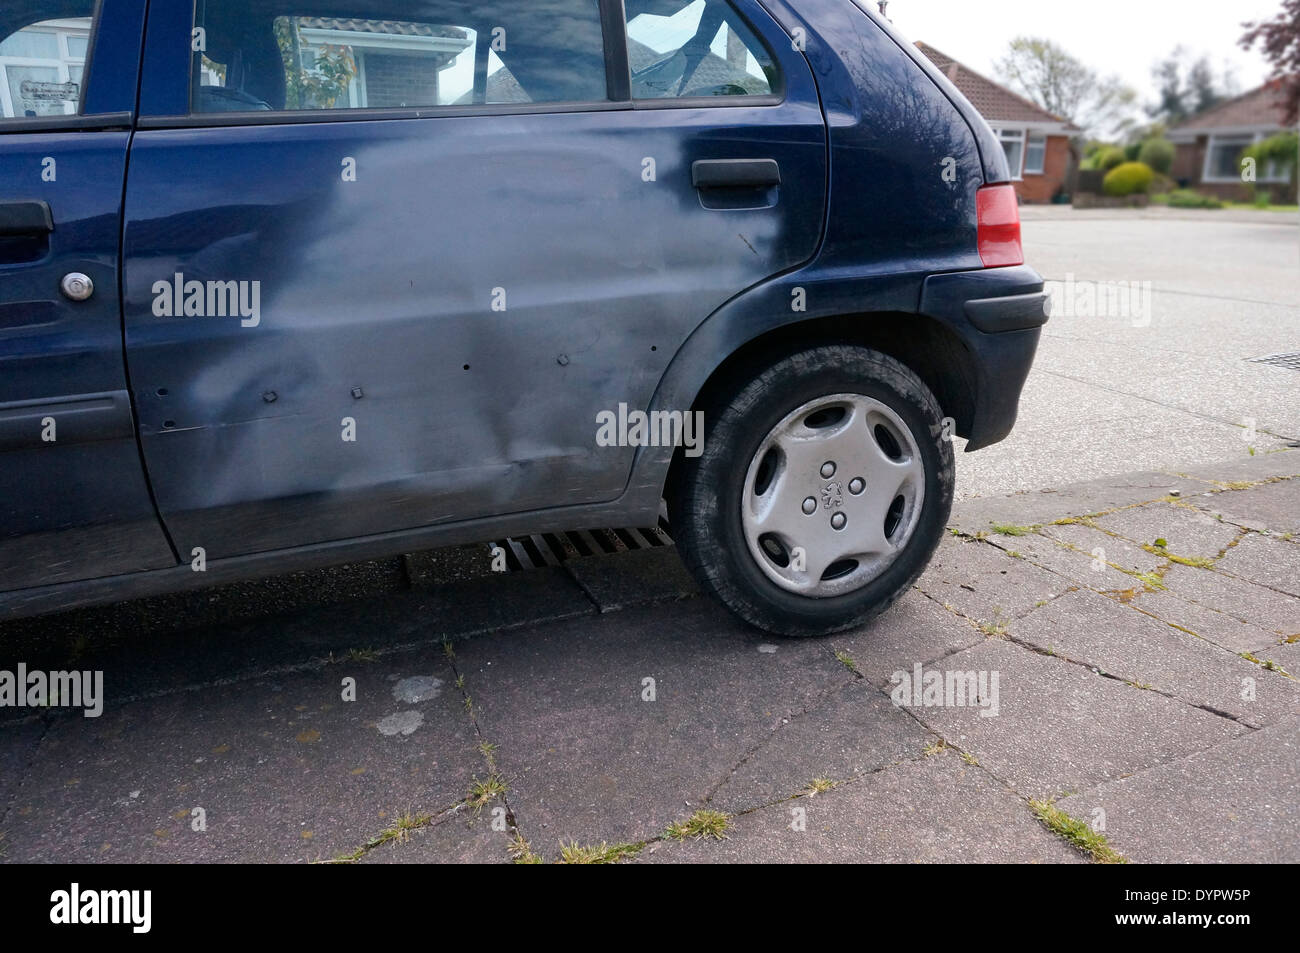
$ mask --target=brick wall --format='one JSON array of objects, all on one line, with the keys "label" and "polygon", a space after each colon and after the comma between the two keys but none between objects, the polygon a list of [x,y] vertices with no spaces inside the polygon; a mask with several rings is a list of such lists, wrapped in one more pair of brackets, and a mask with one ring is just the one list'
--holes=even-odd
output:
[{"label": "brick wall", "polygon": [[1016,192],[1022,202],[1032,204],[1048,203],[1064,186],[1069,173],[1070,159],[1069,138],[1065,136],[1048,136],[1043,174],[1025,174],[1023,181],[1015,183]]},{"label": "brick wall", "polygon": [[413,107],[437,104],[437,64],[431,57],[382,54],[366,52],[364,64],[367,104],[372,108],[409,106]]},{"label": "brick wall", "polygon": [[[1201,136],[1193,143],[1180,143],[1175,146],[1175,159],[1171,171],[1171,177],[1180,184],[1184,182],[1195,191],[1227,201],[1246,202],[1253,198],[1251,189],[1246,183],[1202,183],[1202,177],[1208,144],[1208,136]],[[1258,189],[1269,193],[1272,201],[1280,203],[1294,203],[1296,199],[1296,187],[1285,183],[1258,183]]]}]

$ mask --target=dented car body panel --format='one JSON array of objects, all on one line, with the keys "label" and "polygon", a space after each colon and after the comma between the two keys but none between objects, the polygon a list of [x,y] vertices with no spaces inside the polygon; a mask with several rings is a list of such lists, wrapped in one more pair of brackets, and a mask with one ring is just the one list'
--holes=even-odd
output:
[{"label": "dented car body panel", "polygon": [[[0,616],[16,616],[506,535],[654,522],[676,447],[598,445],[597,415],[617,409],[688,412],[727,361],[781,333],[915,337],[946,353],[948,385],[935,387],[971,450],[1009,433],[1045,314],[1017,317],[1043,284],[1031,268],[984,269],[976,245],[976,191],[1008,177],[1002,152],[964,100],[869,11],[840,0],[733,0],[732,6],[772,55],[781,80],[771,96],[734,102],[632,103],[312,114],[191,114],[189,104],[191,12],[182,4],[147,4],[142,0],[104,0],[102,15],[122,22],[104,68],[135,56],[141,74],[137,102],[101,95],[93,108],[118,115],[123,128],[69,132],[0,126],[0,168],[25,171],[44,153],[100,155],[94,175],[51,195],[53,248],[35,263],[0,263],[0,366],[7,371],[0,397],[0,466],[8,506],[0,523]],[[52,404],[84,399],[96,426],[62,425],[67,444],[43,447],[23,403]],[[780,180],[734,190],[700,188],[700,162],[775,162]],[[58,277],[75,267],[96,279],[92,310],[58,295]],[[993,333],[971,322],[968,301],[994,300]],[[42,308],[74,316],[36,334]],[[83,114],[100,79],[92,58]],[[21,198],[4,177],[0,203]],[[1007,320],[997,299],[1023,301]]]}]

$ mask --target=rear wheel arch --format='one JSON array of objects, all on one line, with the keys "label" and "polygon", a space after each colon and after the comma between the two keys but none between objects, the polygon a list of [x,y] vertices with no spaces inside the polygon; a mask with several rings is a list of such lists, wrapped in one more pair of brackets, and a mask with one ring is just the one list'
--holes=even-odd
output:
[{"label": "rear wheel arch", "polygon": [[[924,314],[896,312],[866,312],[814,318],[778,326],[742,343],[714,367],[696,393],[690,410],[704,412],[704,440],[708,439],[709,416],[739,388],[771,364],[796,351],[827,344],[839,344],[872,349],[894,358],[917,374],[936,397],[945,415],[955,421],[954,433],[966,437],[973,423],[978,389],[972,354],[960,337],[943,322]],[[671,495],[685,455],[681,446],[674,451],[667,475],[665,493]]]}]

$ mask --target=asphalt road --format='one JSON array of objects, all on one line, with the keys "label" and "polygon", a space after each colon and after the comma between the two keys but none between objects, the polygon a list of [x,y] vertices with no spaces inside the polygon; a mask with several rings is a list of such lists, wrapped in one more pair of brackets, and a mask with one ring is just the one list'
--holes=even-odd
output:
[{"label": "asphalt road", "polygon": [[[1073,211],[1067,207],[1023,208],[1026,260],[1051,281],[1075,280],[1073,301],[1079,302],[1079,282],[1151,284],[1149,323],[1120,315],[1056,313],[1045,329],[1037,361],[1026,387],[1016,430],[1006,442],[971,455],[959,454],[958,497],[991,496],[1055,486],[1129,472],[1235,460],[1300,439],[1300,371],[1249,362],[1252,358],[1300,350],[1300,217],[1266,212]],[[1252,442],[1243,438],[1252,419],[1259,437]]]}]

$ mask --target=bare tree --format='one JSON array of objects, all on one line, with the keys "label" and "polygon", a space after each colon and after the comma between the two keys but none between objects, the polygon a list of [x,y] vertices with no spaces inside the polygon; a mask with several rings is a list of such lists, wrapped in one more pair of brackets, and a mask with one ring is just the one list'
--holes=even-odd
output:
[{"label": "bare tree", "polygon": [[1014,89],[1048,111],[1094,134],[1112,133],[1132,123],[1131,113],[1138,94],[1116,77],[1103,77],[1050,39],[1021,36],[1012,40],[1007,55],[994,64],[999,77]]}]

